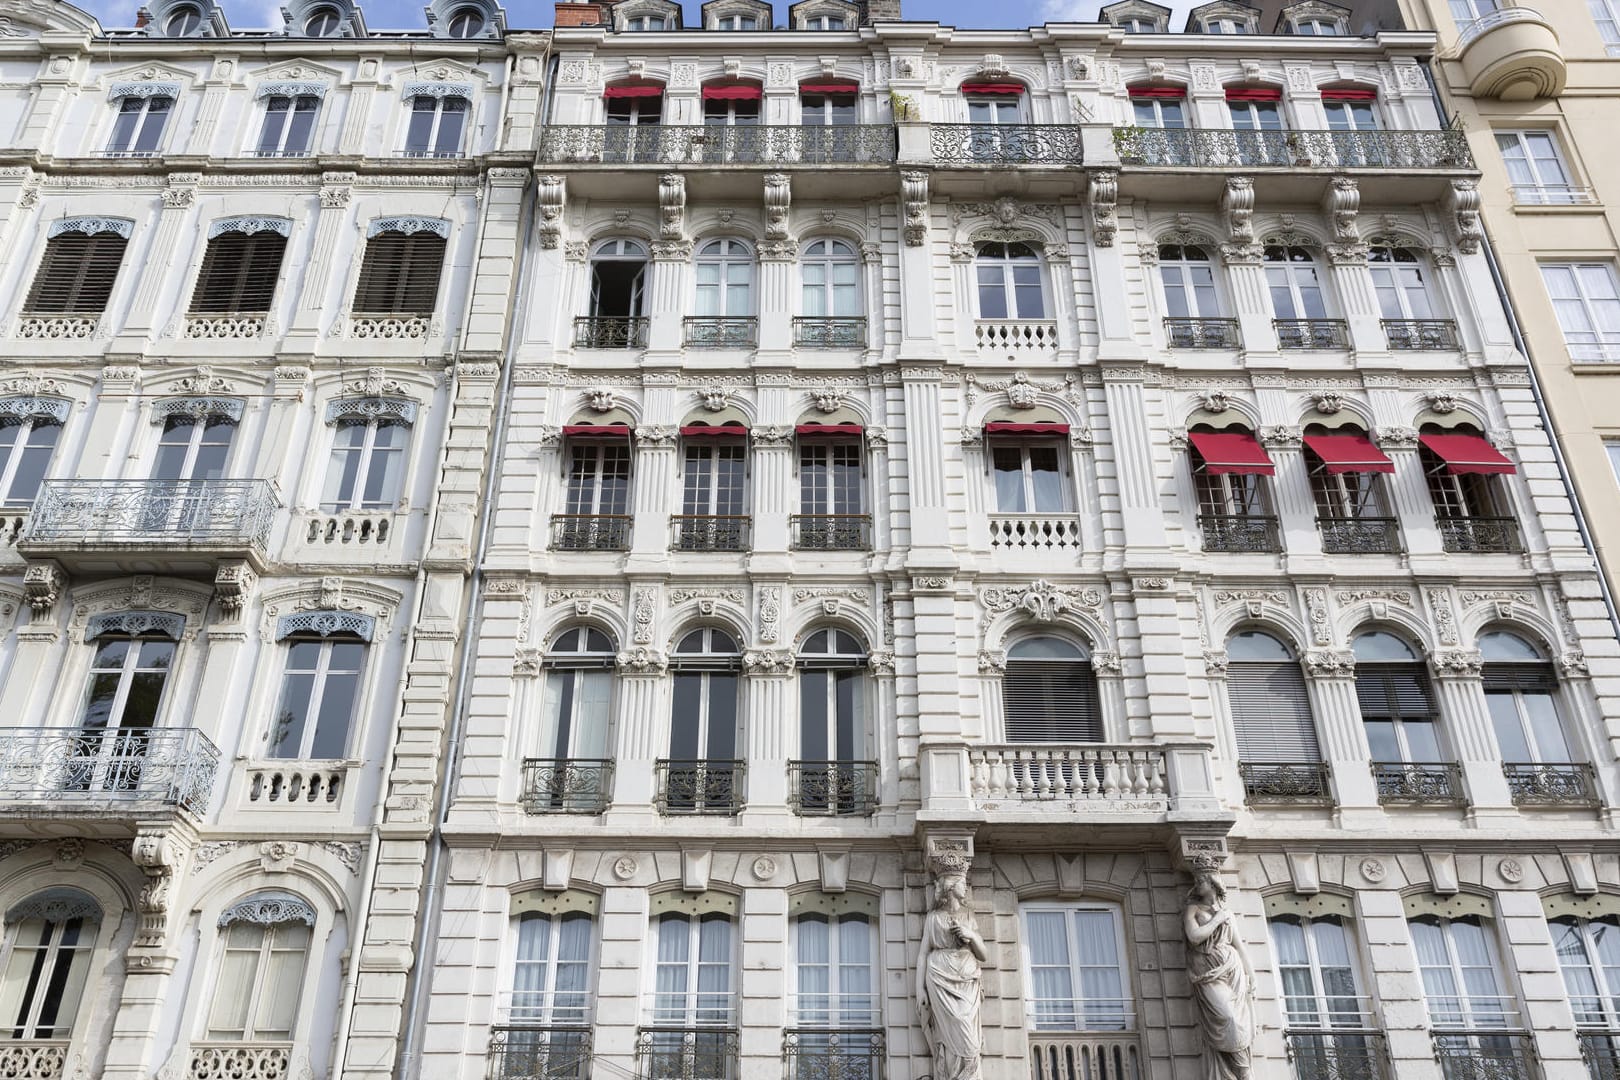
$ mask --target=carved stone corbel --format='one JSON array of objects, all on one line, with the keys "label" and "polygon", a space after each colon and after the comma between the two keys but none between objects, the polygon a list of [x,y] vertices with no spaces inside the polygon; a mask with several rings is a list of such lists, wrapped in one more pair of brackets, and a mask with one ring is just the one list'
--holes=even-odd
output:
[{"label": "carved stone corbel", "polygon": [[30,607],[36,617],[49,616],[67,583],[67,578],[60,564],[52,560],[29,561],[24,573],[24,587]]},{"label": "carved stone corbel", "polygon": [[1220,205],[1229,239],[1234,244],[1248,245],[1254,243],[1255,237],[1252,220],[1255,203],[1255,196],[1252,177],[1244,176],[1229,176],[1221,198]]},{"label": "carved stone corbel", "polygon": [[1332,223],[1334,239],[1340,244],[1359,244],[1360,236],[1356,221],[1361,197],[1356,179],[1342,176],[1334,176],[1324,195],[1322,208],[1329,216]]},{"label": "carved stone corbel", "polygon": [[537,201],[539,210],[538,229],[540,244],[543,249],[555,249],[559,246],[562,230],[562,219],[566,196],[565,178],[557,175],[545,175],[537,179]]},{"label": "carved stone corbel", "polygon": [[922,246],[926,241],[928,230],[929,192],[929,176],[925,171],[915,170],[902,172],[905,241],[908,246]]},{"label": "carved stone corbel", "polygon": [[667,173],[660,176],[659,185],[660,220],[661,238],[667,241],[681,241],[685,239],[684,219],[686,203],[685,179],[680,173]]},{"label": "carved stone corbel", "polygon": [[1118,192],[1118,171],[1109,169],[1095,169],[1090,171],[1088,197],[1091,206],[1094,241],[1098,247],[1113,247],[1117,227],[1116,211]]},{"label": "carved stone corbel", "polygon": [[239,617],[249,599],[258,581],[258,576],[247,562],[242,560],[223,561],[217,569],[214,584],[216,598],[224,615],[232,619]]},{"label": "carved stone corbel", "polygon": [[768,241],[788,241],[788,217],[791,200],[791,183],[789,175],[784,173],[769,173],[764,178],[765,236]]},{"label": "carved stone corbel", "polygon": [[1452,181],[1445,200],[1446,209],[1451,216],[1453,237],[1459,250],[1465,254],[1476,254],[1483,236],[1480,215],[1480,198],[1475,179],[1457,179]]},{"label": "carved stone corbel", "polygon": [[171,831],[146,832],[136,834],[131,849],[131,859],[147,877],[137,902],[140,921],[133,944],[137,947],[162,947],[165,942],[170,905],[170,895],[186,856],[186,846]]}]

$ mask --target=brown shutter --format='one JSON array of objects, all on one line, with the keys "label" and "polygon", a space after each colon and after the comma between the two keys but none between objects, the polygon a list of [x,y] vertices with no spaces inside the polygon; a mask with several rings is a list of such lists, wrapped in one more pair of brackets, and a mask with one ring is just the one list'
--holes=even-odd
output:
[{"label": "brown shutter", "polygon": [[1095,676],[1086,662],[1063,662],[1027,660],[1008,660],[1003,678],[1003,697],[1006,738],[1011,742],[1058,743],[1102,741],[1103,735],[1099,696]]},{"label": "brown shutter", "polygon": [[353,306],[355,314],[401,314],[427,316],[434,311],[445,251],[445,239],[425,231],[408,235],[396,232],[385,232],[368,239]]},{"label": "brown shutter", "polygon": [[125,238],[114,233],[106,232],[92,235],[80,233],[65,233],[49,240],[41,263],[23,308],[24,312],[47,314],[98,314],[104,311],[111,294],[127,243]]},{"label": "brown shutter", "polygon": [[225,233],[209,242],[202,267],[193,294],[191,308],[192,313],[263,313],[269,311],[279,275],[287,238],[273,232],[264,231],[251,234]]}]

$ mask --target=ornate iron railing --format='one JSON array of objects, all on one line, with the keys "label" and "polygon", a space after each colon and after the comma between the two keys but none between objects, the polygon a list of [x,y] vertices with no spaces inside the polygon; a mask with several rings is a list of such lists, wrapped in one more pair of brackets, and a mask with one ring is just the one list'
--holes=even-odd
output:
[{"label": "ornate iron railing", "polygon": [[8,1039],[0,1042],[0,1077],[17,1080],[61,1080],[66,1071],[66,1060],[70,1043],[68,1039]]},{"label": "ornate iron railing", "polygon": [[189,1080],[284,1080],[289,1076],[292,1045],[288,1043],[213,1042],[191,1046],[189,1067],[184,1071]]},{"label": "ornate iron railing", "polygon": [[1276,552],[1280,550],[1276,517],[1269,515],[1206,515],[1199,515],[1199,522],[1203,535],[1203,550],[1213,552],[1244,553]]},{"label": "ornate iron railing", "polygon": [[867,816],[876,811],[878,763],[874,761],[818,761],[796,760],[789,762],[790,802],[798,816]]},{"label": "ornate iron railing", "polygon": [[266,550],[278,502],[269,481],[253,480],[138,481],[134,480],[44,480],[32,509],[27,530],[18,545],[24,554],[48,553],[55,544],[67,543],[116,548],[151,548],[166,550],[194,546]]},{"label": "ornate iron railing", "polygon": [[799,514],[790,516],[793,549],[802,550],[836,550],[855,551],[868,550],[872,547],[871,534],[872,520],[869,514]]},{"label": "ornate iron railing", "polygon": [[1334,319],[1274,319],[1273,324],[1281,350],[1340,350],[1349,348],[1348,329],[1345,321]]},{"label": "ornate iron railing", "polygon": [[1569,805],[1596,806],[1599,800],[1592,767],[1585,763],[1509,763],[1502,764],[1513,801],[1516,805]]},{"label": "ornate iron railing", "polygon": [[196,728],[106,729],[0,727],[0,802],[37,801],[58,804],[95,805],[109,803],[178,807],[199,816],[205,812],[219,761],[219,750]]},{"label": "ornate iron railing", "polygon": [[625,317],[579,316],[574,319],[574,347],[585,349],[646,349],[650,322],[648,317]]},{"label": "ornate iron railing", "polygon": [[725,1028],[643,1028],[639,1034],[636,1047],[636,1080],[736,1080],[739,1066],[737,1031]]},{"label": "ornate iron railing", "polygon": [[1416,804],[1461,805],[1464,801],[1460,769],[1455,763],[1370,762],[1379,802],[1383,804]]},{"label": "ornate iron railing", "polygon": [[1354,554],[1395,553],[1399,551],[1399,532],[1397,518],[1333,518],[1317,517],[1317,525],[1321,536],[1323,552],[1333,554]]},{"label": "ornate iron railing", "polygon": [[1456,517],[1436,516],[1436,526],[1441,535],[1444,551],[1463,553],[1516,553],[1520,550],[1519,537],[1516,519],[1505,516],[1479,517]]},{"label": "ornate iron railing", "polygon": [[657,806],[662,813],[670,815],[734,815],[743,807],[742,783],[745,771],[745,762],[740,760],[679,760],[659,759],[657,763]]},{"label": "ornate iron railing", "polygon": [[934,164],[956,164],[993,167],[1012,165],[1040,165],[1073,166],[1083,161],[1081,127],[1072,125],[931,124],[930,141]]},{"label": "ornate iron railing", "polygon": [[867,341],[866,321],[864,317],[815,317],[799,316],[793,318],[794,343],[797,347],[809,349],[854,349],[865,348]]},{"label": "ornate iron railing", "polygon": [[1579,1031],[1578,1035],[1583,1059],[1586,1063],[1589,1080],[1620,1080],[1620,1032],[1606,1031]]},{"label": "ornate iron railing", "polygon": [[672,549],[680,551],[717,552],[735,552],[748,550],[751,517],[744,515],[673,515],[670,520],[672,532]]},{"label": "ornate iron railing", "polygon": [[632,519],[631,515],[581,515],[566,514],[551,516],[551,547],[558,550],[629,550]]},{"label": "ornate iron railing", "polygon": [[591,1057],[591,1029],[582,1027],[529,1027],[513,1025],[492,1027],[488,1055],[490,1080],[589,1080]]},{"label": "ornate iron railing", "polygon": [[1462,130],[1332,131],[1328,130],[1260,131],[1128,127],[1114,131],[1115,146],[1123,166],[1219,168],[1474,169],[1474,163]]},{"label": "ornate iron railing", "polygon": [[1252,804],[1327,804],[1332,802],[1328,766],[1322,762],[1243,762],[1239,764],[1239,773],[1244,782],[1247,801]]},{"label": "ornate iron railing", "polygon": [[989,518],[991,547],[1029,551],[1076,550],[1081,547],[1082,539],[1080,520],[1076,514],[1022,514],[1008,515],[996,514]]},{"label": "ornate iron railing", "polygon": [[1520,1032],[1472,1031],[1466,1032],[1437,1032],[1433,1033],[1435,1056],[1440,1063],[1443,1080],[1534,1080],[1536,1075],[1533,1064],[1534,1052],[1530,1035]]},{"label": "ornate iron railing", "polygon": [[1235,350],[1243,347],[1238,323],[1235,319],[1217,318],[1166,317],[1164,323],[1167,347],[1178,349],[1206,349]]},{"label": "ornate iron railing", "polygon": [[1169,794],[1169,780],[1164,750],[1148,746],[1008,744],[969,747],[970,791],[980,802],[1115,802],[1164,800]]},{"label": "ornate iron railing", "polygon": [[1381,319],[1388,347],[1393,351],[1453,351],[1460,348],[1455,321],[1440,319]]},{"label": "ornate iron railing", "polygon": [[688,348],[707,349],[750,349],[755,347],[757,342],[758,318],[753,316],[737,317],[709,317],[689,316],[684,319],[685,343]]},{"label": "ornate iron railing", "polygon": [[589,759],[544,759],[530,758],[523,761],[521,801],[524,811],[530,814],[552,814],[559,813],[600,814],[610,805],[614,764],[612,760]]},{"label": "ornate iron railing", "polygon": [[1068,1033],[1045,1032],[1029,1035],[1030,1080],[1153,1080],[1147,1069],[1139,1035],[1134,1033],[1120,1032],[1098,1032]]},{"label": "ornate iron railing", "polygon": [[885,1054],[885,1036],[882,1030],[832,1030],[790,1029],[785,1032],[783,1052],[787,1068],[787,1080],[882,1080]]},{"label": "ornate iron railing", "polygon": [[650,164],[734,164],[738,165],[849,164],[886,165],[896,161],[897,147],[895,128],[884,125],[844,125],[822,126],[776,125],[727,126],[723,125],[640,125],[636,126],[548,125],[542,133],[539,160],[552,163]]},{"label": "ornate iron railing", "polygon": [[1387,1080],[1388,1074],[1383,1032],[1374,1030],[1290,1030],[1285,1033],[1286,1049],[1292,1063],[1296,1080]]}]

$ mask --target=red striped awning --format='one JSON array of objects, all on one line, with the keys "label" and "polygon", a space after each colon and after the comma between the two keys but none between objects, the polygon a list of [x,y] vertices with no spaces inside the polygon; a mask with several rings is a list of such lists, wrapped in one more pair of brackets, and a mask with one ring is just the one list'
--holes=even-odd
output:
[{"label": "red striped awning", "polygon": [[1421,434],[1418,442],[1441,459],[1447,472],[1454,475],[1475,474],[1510,474],[1516,471],[1512,462],[1498,451],[1482,436],[1465,433]]},{"label": "red striped awning", "polygon": [[1228,87],[1225,92],[1226,100],[1231,101],[1252,101],[1257,102],[1280,101],[1282,97],[1282,92],[1280,88],[1270,87]]},{"label": "red striped awning", "polygon": [[995,83],[975,82],[961,84],[960,91],[965,94],[1021,94],[1025,92],[1025,87],[1019,83],[1001,82]]},{"label": "red striped awning", "polygon": [[1394,463],[1364,435],[1355,433],[1331,433],[1327,434],[1306,434],[1303,439],[1304,444],[1322,460],[1328,474],[1357,473],[1394,473]]},{"label": "red striped awning", "polygon": [[1038,437],[1059,437],[1069,435],[1070,425],[1062,423],[1028,423],[1006,422],[990,422],[985,425],[985,434],[992,435]]},{"label": "red striped awning", "polygon": [[680,435],[685,438],[723,438],[727,437],[736,438],[744,437],[748,434],[748,430],[745,426],[736,423],[720,424],[719,425],[701,424],[683,425],[680,429]]},{"label": "red striped awning", "polygon": [[627,438],[631,435],[632,429],[627,425],[622,424],[602,425],[567,425],[562,428],[563,436],[573,438],[604,438],[608,437]]},{"label": "red striped awning", "polygon": [[656,97],[663,95],[663,87],[659,85],[628,85],[624,86],[611,86],[604,89],[603,94],[604,99],[625,98]]},{"label": "red striped awning", "polygon": [[1203,460],[1207,472],[1213,475],[1232,474],[1274,475],[1274,466],[1264,449],[1251,432],[1189,432],[1188,439]]},{"label": "red striped awning", "polygon": [[760,87],[752,85],[720,85],[702,87],[702,100],[759,100],[762,96],[762,91]]},{"label": "red striped awning", "polygon": [[1133,98],[1172,98],[1179,99],[1187,97],[1185,87],[1173,86],[1130,86],[1128,90],[1128,95]]},{"label": "red striped awning", "polygon": [[838,83],[808,83],[800,84],[799,91],[803,94],[857,94],[860,88],[858,84],[852,83],[836,82]]},{"label": "red striped awning", "polygon": [[795,435],[802,437],[806,436],[843,437],[860,436],[864,430],[862,425],[853,423],[831,424],[818,424],[810,423],[795,425]]},{"label": "red striped awning", "polygon": [[1321,96],[1324,101],[1340,100],[1351,101],[1377,101],[1377,91],[1372,89],[1350,88],[1329,88],[1321,90]]}]

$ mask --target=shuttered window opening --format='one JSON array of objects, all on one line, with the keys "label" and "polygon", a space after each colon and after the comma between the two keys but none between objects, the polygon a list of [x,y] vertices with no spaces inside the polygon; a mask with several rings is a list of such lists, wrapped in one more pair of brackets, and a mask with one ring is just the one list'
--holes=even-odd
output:
[{"label": "shuttered window opening", "polygon": [[192,313],[265,313],[270,310],[286,246],[286,238],[274,232],[263,231],[250,234],[224,233],[209,242],[193,295],[190,309]]},{"label": "shuttered window opening", "polygon": [[1240,761],[1252,763],[1299,763],[1320,761],[1320,752],[1312,710],[1305,682],[1299,666],[1294,663],[1255,662],[1233,663],[1228,667],[1227,686]]},{"label": "shuttered window opening", "polygon": [[1492,662],[1483,667],[1483,687],[1486,692],[1507,692],[1518,691],[1550,694],[1557,692],[1557,681],[1551,664],[1528,662],[1521,663],[1504,662]]},{"label": "shuttered window opening", "polygon": [[1438,712],[1428,677],[1421,664],[1393,664],[1361,663],[1357,665],[1356,689],[1360,710],[1364,720],[1430,719],[1436,717]]},{"label": "shuttered window opening", "polygon": [[1006,739],[1011,742],[1052,743],[1103,741],[1103,729],[1097,683],[1088,663],[1041,660],[1008,660],[1003,678],[1003,695]]},{"label": "shuttered window opening", "polygon": [[72,314],[102,313],[107,306],[128,240],[114,232],[92,234],[64,233],[48,241],[44,255],[23,309],[26,313]]},{"label": "shuttered window opening", "polygon": [[368,240],[355,297],[354,312],[361,314],[405,314],[427,316],[434,312],[445,251],[445,239],[434,234],[422,232],[411,234],[384,232]]}]

